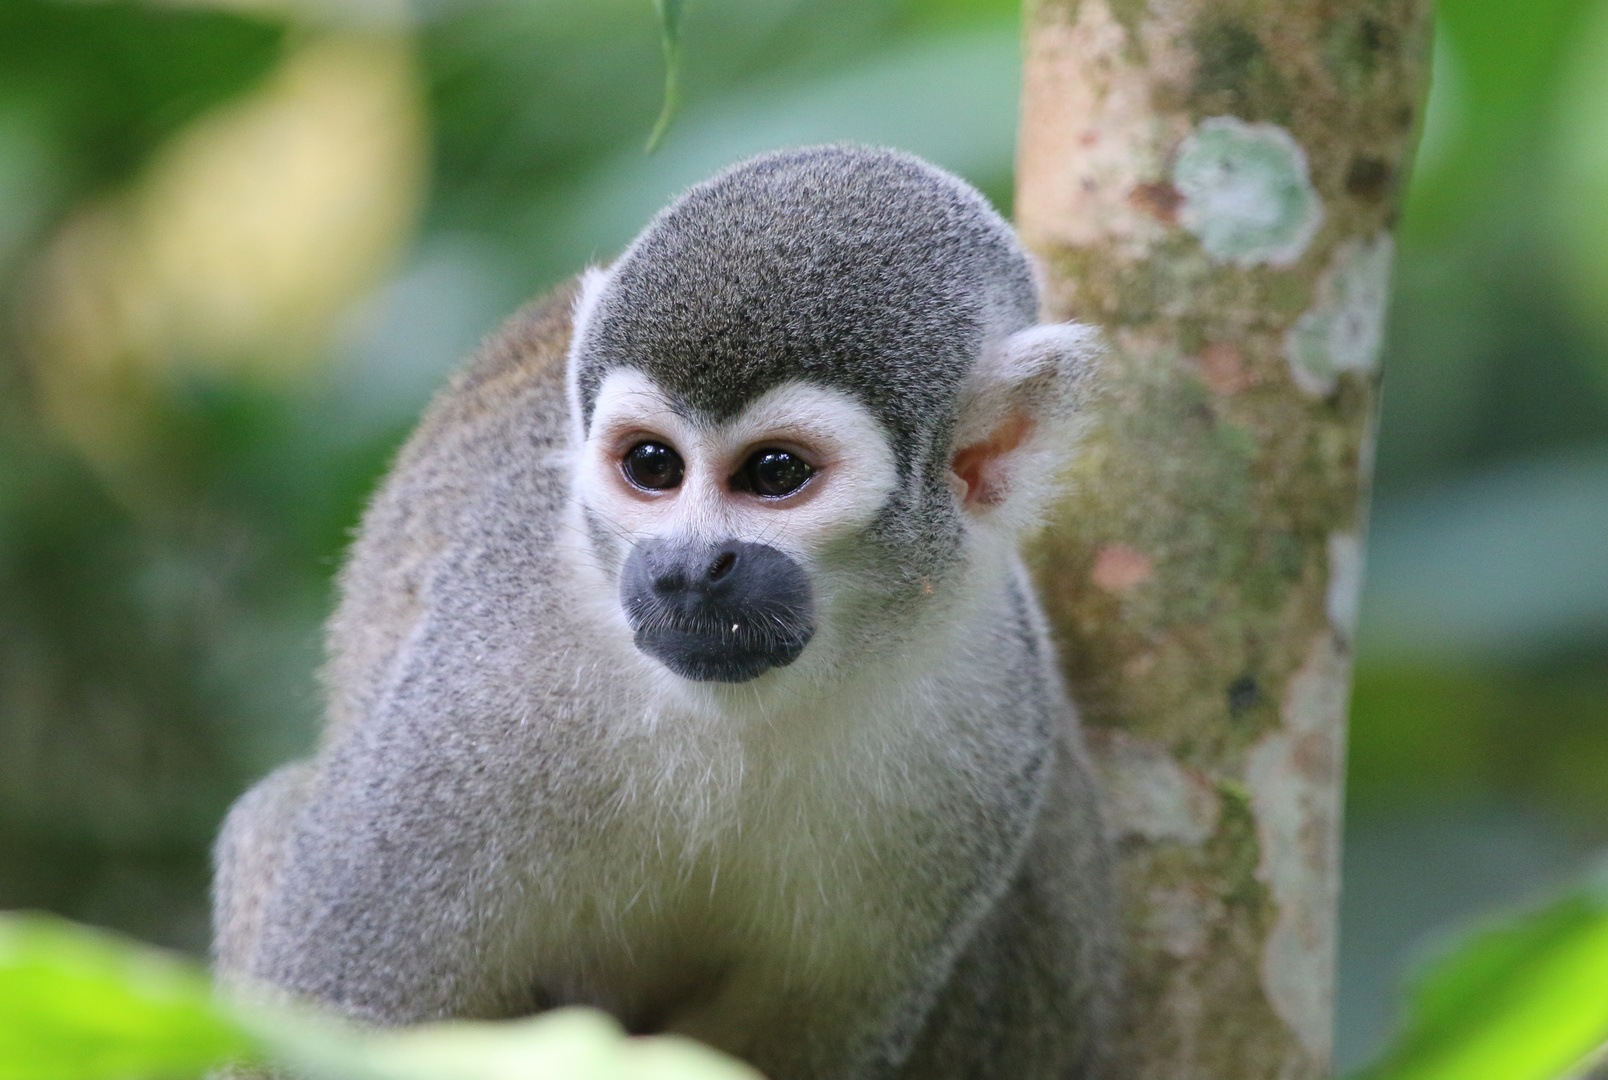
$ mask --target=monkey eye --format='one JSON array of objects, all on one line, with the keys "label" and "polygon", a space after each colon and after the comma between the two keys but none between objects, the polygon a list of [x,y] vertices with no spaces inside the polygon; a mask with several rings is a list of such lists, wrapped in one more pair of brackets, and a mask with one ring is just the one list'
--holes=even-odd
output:
[{"label": "monkey eye", "polygon": [[748,458],[733,481],[733,486],[767,498],[778,498],[795,492],[809,480],[815,471],[805,460],[796,454],[780,449],[771,448],[758,450]]},{"label": "monkey eye", "polygon": [[684,476],[684,462],[678,453],[667,445],[651,441],[644,441],[633,446],[626,454],[622,462],[622,469],[628,481],[640,488],[650,490],[667,490],[679,486]]}]

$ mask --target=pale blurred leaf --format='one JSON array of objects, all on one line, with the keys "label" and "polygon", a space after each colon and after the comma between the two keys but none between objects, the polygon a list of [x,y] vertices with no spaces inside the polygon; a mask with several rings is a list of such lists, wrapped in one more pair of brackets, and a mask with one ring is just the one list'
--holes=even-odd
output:
[{"label": "pale blurred leaf", "polygon": [[354,1038],[329,1031],[318,1033],[315,1025],[298,1024],[287,1059],[319,1077],[340,1080],[357,1077],[385,1080],[632,1080],[761,1080],[749,1067],[692,1041],[675,1037],[630,1038],[608,1015],[587,1008],[565,1008],[524,1020],[502,1023],[451,1023],[431,1025],[397,1033]]}]

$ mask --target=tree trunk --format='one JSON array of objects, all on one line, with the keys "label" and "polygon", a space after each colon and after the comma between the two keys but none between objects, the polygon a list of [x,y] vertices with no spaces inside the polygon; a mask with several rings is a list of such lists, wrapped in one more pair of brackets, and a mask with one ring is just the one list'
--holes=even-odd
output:
[{"label": "tree trunk", "polygon": [[1329,1069],[1344,728],[1394,224],[1428,72],[1428,0],[1043,0],[1030,5],[1016,208],[1024,241],[1046,263],[1049,317],[1083,319],[1105,328],[1110,349],[1074,489],[1032,554],[1047,607],[1061,637],[1064,666],[1107,781],[1124,885],[1128,946],[1127,1075],[1154,1080],[1250,1080],[1325,1076]]}]

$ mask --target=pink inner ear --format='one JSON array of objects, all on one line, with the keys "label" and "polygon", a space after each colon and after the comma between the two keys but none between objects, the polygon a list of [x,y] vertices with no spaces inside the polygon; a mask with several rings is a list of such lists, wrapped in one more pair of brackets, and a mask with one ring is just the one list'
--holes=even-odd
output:
[{"label": "pink inner ear", "polygon": [[963,505],[967,507],[984,507],[996,505],[1004,499],[1009,490],[1008,476],[1000,460],[1022,445],[1033,428],[1032,420],[1020,413],[1011,413],[986,440],[966,446],[955,453],[951,467],[954,474],[965,486]]}]

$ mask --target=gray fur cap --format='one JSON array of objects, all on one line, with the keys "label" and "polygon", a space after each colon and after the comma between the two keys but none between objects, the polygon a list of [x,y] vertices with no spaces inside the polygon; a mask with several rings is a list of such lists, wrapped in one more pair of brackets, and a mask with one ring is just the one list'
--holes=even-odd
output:
[{"label": "gray fur cap", "polygon": [[722,421],[777,384],[800,379],[842,389],[866,403],[889,431],[903,473],[948,434],[961,386],[986,336],[1007,334],[1036,322],[1037,300],[1029,266],[1009,227],[974,188],[913,156],[887,149],[834,145],[774,152],[741,163],[692,188],[655,218],[617,263],[584,331],[576,377],[583,423],[589,423],[602,377],[615,366],[639,368],[695,414]]}]

